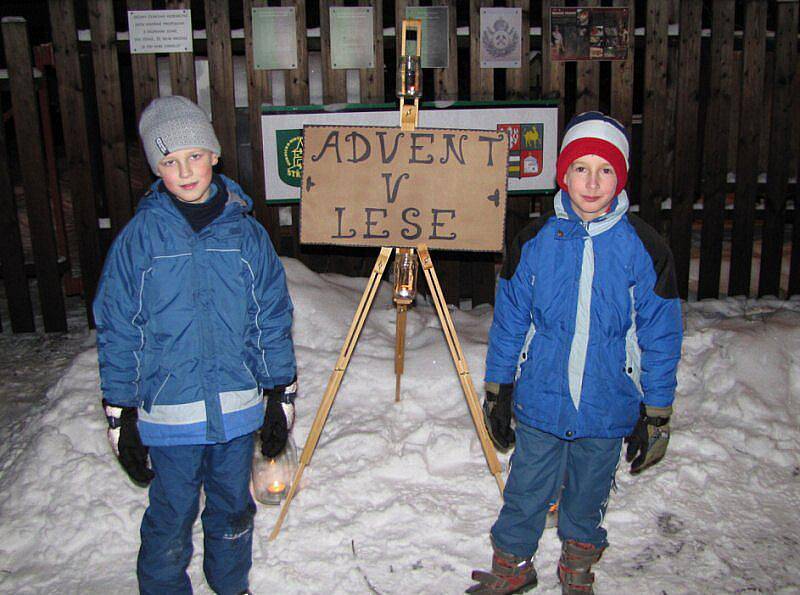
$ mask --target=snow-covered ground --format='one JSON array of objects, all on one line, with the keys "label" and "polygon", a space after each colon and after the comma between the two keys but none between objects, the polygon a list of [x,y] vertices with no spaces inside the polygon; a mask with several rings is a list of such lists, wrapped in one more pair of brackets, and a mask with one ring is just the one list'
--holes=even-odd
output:
[{"label": "snow-covered ground", "polygon": [[[279,509],[258,506],[251,585],[255,593],[459,593],[470,584],[470,569],[489,567],[488,531],[501,505],[497,487],[488,470],[434,309],[422,302],[409,313],[405,370],[401,403],[394,403],[394,314],[389,283],[382,284],[312,461],[277,541],[267,541]],[[597,568],[597,593],[703,593],[734,592],[797,593],[800,586],[800,301],[726,299],[686,305],[686,330],[669,453],[662,463],[634,479],[621,464],[606,520],[611,545]],[[0,593],[136,593],[135,567],[139,521],[147,503],[147,493],[129,482],[107,446],[92,333],[78,329],[64,335],[0,336]],[[293,259],[284,259],[296,312],[294,332],[301,381],[295,439],[302,448],[366,280],[315,274]],[[480,393],[491,307],[483,306],[470,311],[453,311],[455,326],[477,387]],[[554,530],[547,530],[536,559],[542,593],[560,593],[554,573],[560,547]],[[202,544],[198,522],[190,573],[197,593],[211,593],[201,576]]]}]

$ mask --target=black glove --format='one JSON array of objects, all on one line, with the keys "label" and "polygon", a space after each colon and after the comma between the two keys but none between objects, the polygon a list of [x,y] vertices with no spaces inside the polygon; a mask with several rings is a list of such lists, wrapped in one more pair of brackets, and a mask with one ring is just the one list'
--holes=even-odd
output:
[{"label": "black glove", "polygon": [[102,403],[109,425],[107,435],[110,444],[122,467],[134,483],[141,487],[146,487],[155,476],[153,472],[148,465],[148,448],[142,444],[137,425],[138,416],[137,409],[133,407],[119,407],[109,403],[104,398]]},{"label": "black glove", "polygon": [[670,436],[669,423],[672,412],[672,406],[660,407],[646,406],[641,402],[640,407],[640,417],[631,435],[625,438],[624,442],[628,445],[625,458],[628,463],[632,461],[630,472],[634,474],[638,473],[660,461],[665,455]]},{"label": "black glove", "polygon": [[491,440],[499,450],[506,451],[515,444],[515,434],[511,426],[512,410],[513,384],[486,383],[486,396],[483,404],[484,420]]},{"label": "black glove", "polygon": [[276,458],[285,448],[289,433],[293,426],[295,415],[294,403],[297,387],[296,377],[289,385],[279,385],[271,389],[265,389],[264,394],[267,400],[265,418],[260,433],[262,454],[268,458]]}]

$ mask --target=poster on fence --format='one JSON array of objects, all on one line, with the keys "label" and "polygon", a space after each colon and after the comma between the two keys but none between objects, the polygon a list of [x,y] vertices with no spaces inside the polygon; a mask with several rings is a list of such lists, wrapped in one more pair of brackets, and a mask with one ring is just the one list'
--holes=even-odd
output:
[{"label": "poster on fence", "polygon": [[191,23],[191,9],[179,9],[177,10],[152,10],[128,11],[129,44],[131,54],[167,53],[182,52],[193,52],[193,35]]},{"label": "poster on fence", "polygon": [[[500,131],[505,133],[508,145],[507,177],[509,193],[516,194],[555,191],[555,180],[557,149],[557,104],[547,101],[509,102],[484,103],[462,102],[423,103],[419,113],[419,128],[442,128]],[[297,202],[300,198],[300,187],[303,173],[304,151],[303,126],[313,125],[399,126],[399,114],[396,104],[352,105],[332,111],[320,106],[262,106],[262,144],[267,202]]]},{"label": "poster on fence", "polygon": [[424,244],[433,249],[491,251],[502,251],[506,198],[506,168],[508,147],[504,132],[472,130],[418,128],[409,131],[394,127],[348,126],[312,126],[303,128],[306,157],[301,185],[300,238],[302,243],[354,246],[413,246]]},{"label": "poster on fence", "polygon": [[557,61],[602,60],[626,60],[630,33],[628,27],[628,8],[594,7],[550,7],[551,59]]}]

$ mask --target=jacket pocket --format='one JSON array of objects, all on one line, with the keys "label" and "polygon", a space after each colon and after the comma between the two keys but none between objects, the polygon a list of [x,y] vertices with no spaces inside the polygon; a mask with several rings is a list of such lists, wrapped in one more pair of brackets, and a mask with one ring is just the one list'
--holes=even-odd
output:
[{"label": "jacket pocket", "polygon": [[171,371],[159,366],[157,371],[147,384],[147,389],[142,403],[142,407],[147,413],[151,412],[152,408],[156,403],[159,397],[165,389],[172,375]]}]

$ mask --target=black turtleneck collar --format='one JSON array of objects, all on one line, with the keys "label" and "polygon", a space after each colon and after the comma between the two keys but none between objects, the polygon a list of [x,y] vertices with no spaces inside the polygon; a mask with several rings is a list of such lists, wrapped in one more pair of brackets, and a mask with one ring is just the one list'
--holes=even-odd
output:
[{"label": "black turtleneck collar", "polygon": [[227,192],[224,183],[220,177],[215,174],[212,178],[209,197],[205,202],[197,204],[183,202],[167,189],[162,180],[161,186],[161,190],[166,193],[179,211],[185,218],[195,232],[199,232],[217,218],[223,211],[227,202]]}]

